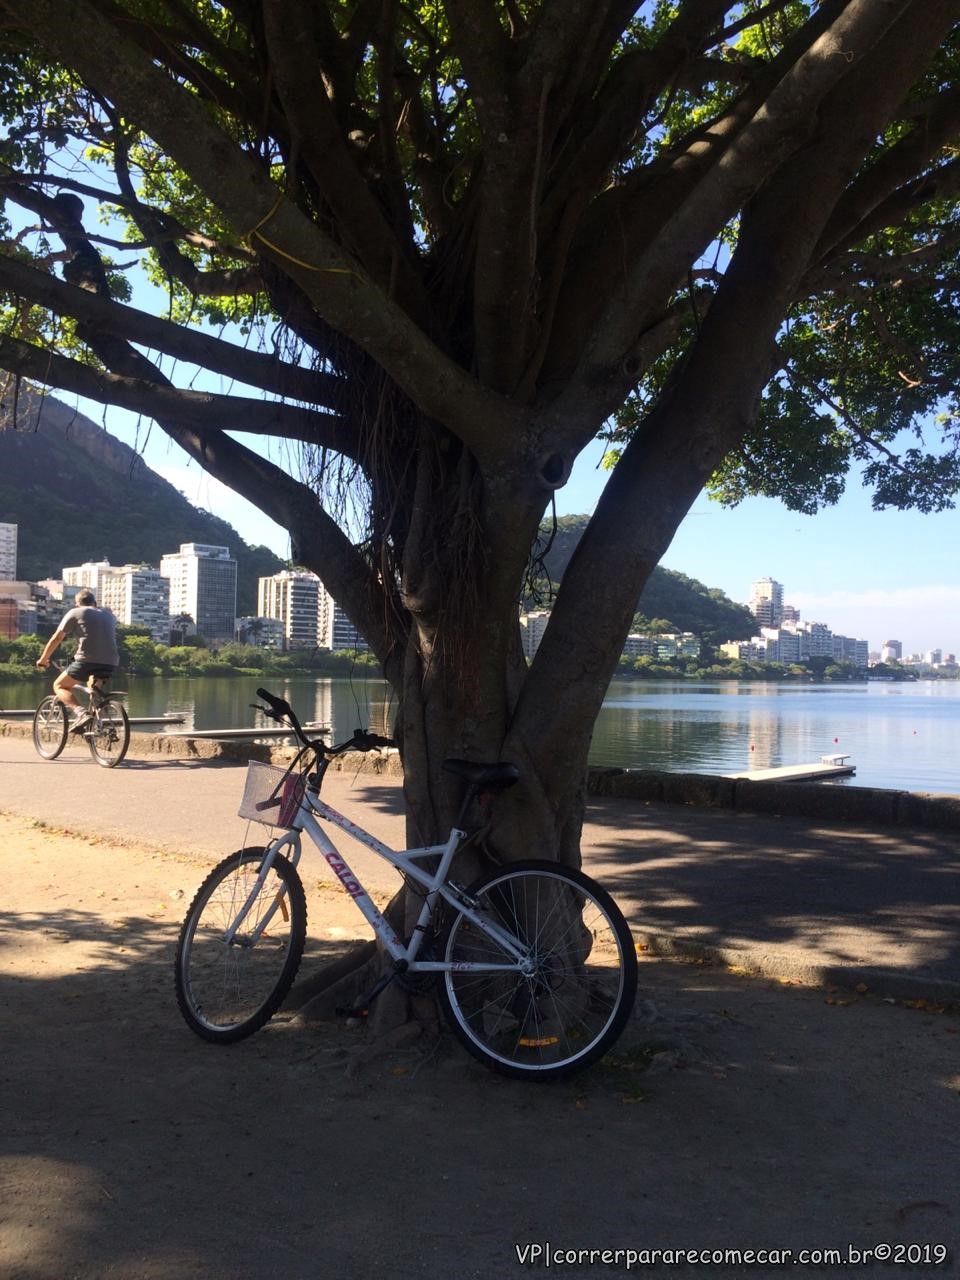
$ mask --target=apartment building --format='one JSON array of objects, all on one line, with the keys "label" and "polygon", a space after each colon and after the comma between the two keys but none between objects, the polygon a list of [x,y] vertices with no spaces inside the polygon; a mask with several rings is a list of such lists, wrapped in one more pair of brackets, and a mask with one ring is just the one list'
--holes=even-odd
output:
[{"label": "apartment building", "polygon": [[528,661],[532,660],[541,642],[550,618],[550,610],[535,610],[520,614],[521,641],[523,652]]},{"label": "apartment building", "polygon": [[50,597],[47,590],[35,583],[15,580],[0,580],[0,639],[14,639],[21,635],[42,633],[49,634],[55,629],[54,620],[48,616]]},{"label": "apartment building", "polygon": [[261,577],[258,581],[258,616],[279,621],[282,627],[283,647],[287,649],[310,648],[318,646],[320,632],[326,630],[326,615],[329,597],[318,577],[309,571],[285,570],[269,577]]},{"label": "apartment building", "polygon": [[101,586],[103,577],[114,568],[107,559],[97,562],[86,562],[77,566],[63,567],[62,572],[62,580],[64,588],[71,587],[75,589],[88,588],[93,591],[99,604],[101,597]]},{"label": "apartment building", "polygon": [[162,556],[158,572],[169,581],[169,611],[172,618],[187,616],[193,620],[198,634],[209,642],[232,641],[235,633],[236,607],[237,565],[228,548],[192,542],[181,544],[178,552]]},{"label": "apartment building", "polygon": [[258,612],[261,617],[278,620],[282,623],[285,648],[319,648],[366,651],[369,645],[331,595],[317,575],[305,570],[284,570],[275,575],[258,579]]},{"label": "apartment building", "polygon": [[235,637],[238,643],[266,649],[283,650],[285,646],[284,624],[278,619],[260,615],[239,617],[236,621],[236,630]]},{"label": "apartment building", "polygon": [[779,628],[784,619],[783,585],[771,578],[767,577],[753,581],[751,589],[750,608],[760,627]]},{"label": "apartment building", "polygon": [[139,565],[128,565],[112,569],[102,577],[98,603],[110,609],[120,623],[148,627],[153,641],[168,644],[170,636],[170,581],[155,568]]}]

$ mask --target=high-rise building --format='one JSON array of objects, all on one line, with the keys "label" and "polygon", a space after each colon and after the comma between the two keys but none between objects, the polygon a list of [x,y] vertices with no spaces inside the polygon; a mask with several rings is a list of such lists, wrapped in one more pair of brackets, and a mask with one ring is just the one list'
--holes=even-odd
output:
[{"label": "high-rise building", "polygon": [[880,655],[881,661],[885,663],[892,661],[900,662],[902,659],[902,643],[898,640],[887,640],[882,646]]},{"label": "high-rise building", "polygon": [[330,596],[329,629],[324,632],[321,641],[321,647],[328,647],[332,650],[347,650],[366,651],[369,646],[342,608]]},{"label": "high-rise building", "polygon": [[767,577],[752,582],[750,607],[760,627],[780,628],[783,621],[783,586],[771,578]]},{"label": "high-rise building", "polygon": [[152,640],[168,644],[170,636],[170,581],[157,569],[146,566],[127,565],[113,569],[102,577],[98,603],[112,611],[119,622],[129,625],[137,625],[149,628]]},{"label": "high-rise building", "polygon": [[192,618],[198,634],[208,641],[232,641],[235,633],[237,566],[227,547],[193,543],[181,544],[178,552],[165,555],[161,558],[159,573],[170,581],[169,609],[172,620],[185,616]]},{"label": "high-rise building", "polygon": [[16,580],[18,525],[14,523],[0,523],[0,580]]},{"label": "high-rise building", "polygon": [[285,648],[316,647],[338,650],[346,649],[364,651],[368,648],[367,643],[317,576],[306,570],[285,570],[270,577],[260,578],[258,582],[258,612],[262,617],[281,620],[284,630]]},{"label": "high-rise building", "polygon": [[258,616],[281,621],[285,649],[317,647],[327,604],[327,595],[318,577],[311,572],[285,570],[268,577],[258,579]]}]

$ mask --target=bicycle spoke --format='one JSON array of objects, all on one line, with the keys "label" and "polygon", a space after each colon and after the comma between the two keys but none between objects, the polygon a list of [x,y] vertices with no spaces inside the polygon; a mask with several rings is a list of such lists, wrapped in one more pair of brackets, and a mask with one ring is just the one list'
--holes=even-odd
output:
[{"label": "bicycle spoke", "polygon": [[543,1079],[561,1075],[593,1061],[616,1039],[629,1012],[635,990],[636,956],[629,932],[612,900],[587,878],[546,863],[518,864],[471,891],[479,904],[478,911],[513,936],[528,958],[521,973],[471,971],[463,965],[504,962],[501,947],[461,913],[451,927],[444,956],[453,968],[446,974],[441,996],[452,1027],[474,1055],[505,1073]]},{"label": "bicycle spoke", "polygon": [[306,903],[296,870],[279,855],[261,882],[264,849],[233,854],[214,870],[198,891],[181,931],[176,960],[177,997],[182,1012],[191,1028],[206,1039],[226,1041],[238,1040],[261,1027],[277,1009],[289,989],[301,957],[306,933]]}]

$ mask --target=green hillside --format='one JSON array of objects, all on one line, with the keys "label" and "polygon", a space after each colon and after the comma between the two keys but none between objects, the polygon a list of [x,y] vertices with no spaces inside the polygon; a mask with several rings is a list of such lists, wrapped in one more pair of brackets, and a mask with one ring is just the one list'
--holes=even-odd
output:
[{"label": "green hillside", "polygon": [[[107,559],[113,564],[136,563],[159,564],[161,556],[191,541],[227,546],[238,562],[238,614],[255,613],[257,579],[283,568],[281,560],[265,547],[249,547],[228,523],[194,506],[170,484],[148,468],[139,455],[89,419],[50,397],[39,404],[23,395],[17,431],[0,418],[0,521],[18,524],[18,577],[29,580],[60,576],[64,565]],[[712,643],[752,635],[756,626],[749,611],[720,592],[677,572],[656,568],[639,599],[637,625],[642,629],[691,631]],[[554,540],[542,563],[550,581],[558,584],[589,518],[580,515],[560,517]],[[546,544],[550,527],[543,525],[540,538]]]},{"label": "green hillside", "polygon": [[[711,588],[681,573],[658,567],[653,572],[638,601],[636,622],[638,629],[645,631],[675,630],[693,632],[714,646],[727,640],[748,638],[756,632],[756,622],[748,608],[732,601],[719,589]],[[551,545],[543,559],[544,570],[551,583],[559,583],[589,519],[585,514],[559,517],[556,531]],[[541,543],[545,546],[550,536],[550,524],[541,526]]]},{"label": "green hillside", "polygon": [[282,568],[284,563],[266,547],[249,547],[230,524],[192,505],[179,491],[147,467],[136,453],[89,419],[48,397],[38,417],[36,400],[21,412],[18,430],[5,421],[0,430],[0,521],[18,524],[18,576],[28,581],[60,576],[63,566],[107,558],[112,564],[143,563],[158,565],[162,554],[176,551],[181,543],[192,541],[228,547],[238,564],[238,614],[255,613],[257,580]]}]

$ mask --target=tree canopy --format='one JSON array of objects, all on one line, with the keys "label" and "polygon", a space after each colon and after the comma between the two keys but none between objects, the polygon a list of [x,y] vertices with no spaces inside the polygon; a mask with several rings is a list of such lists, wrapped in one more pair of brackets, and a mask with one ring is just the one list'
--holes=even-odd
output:
[{"label": "tree canopy", "polygon": [[[861,467],[879,503],[941,509],[958,490],[959,0],[198,0],[0,0],[1,188],[7,211],[0,274],[6,305],[0,364],[14,375],[152,417],[193,457],[291,531],[296,558],[319,573],[369,640],[401,695],[399,722],[415,827],[428,834],[450,802],[442,755],[502,753],[526,766],[525,811],[562,856],[572,857],[579,828],[572,804],[595,716],[646,579],[704,485],[732,503],[749,493],[777,494],[804,512],[837,498],[851,465]],[[604,431],[617,463],[558,592],[547,633],[529,672],[521,660],[516,611],[543,515],[581,450]],[[291,442],[288,465],[265,459],[243,441],[255,436]],[[130,285],[136,262],[166,299],[155,307]]]}]

